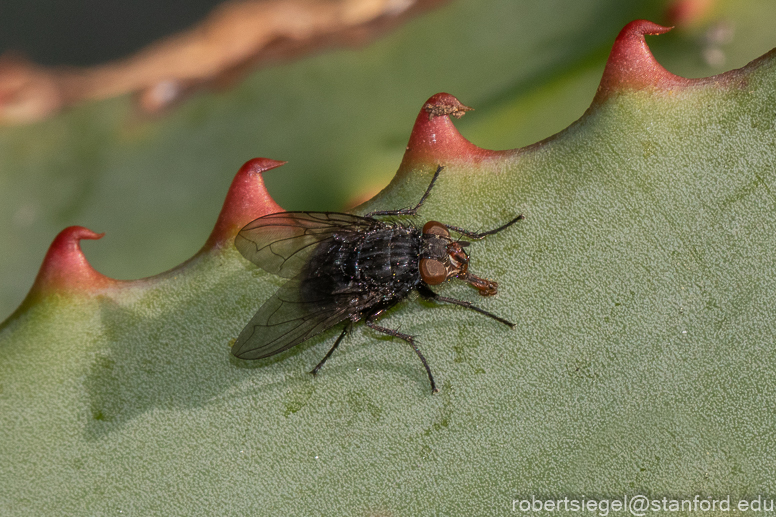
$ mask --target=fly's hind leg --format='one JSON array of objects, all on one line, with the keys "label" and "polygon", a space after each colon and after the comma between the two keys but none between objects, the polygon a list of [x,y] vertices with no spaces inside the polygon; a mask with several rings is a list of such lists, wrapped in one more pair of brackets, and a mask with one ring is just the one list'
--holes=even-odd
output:
[{"label": "fly's hind leg", "polygon": [[409,208],[393,210],[375,211],[367,213],[364,217],[381,216],[390,216],[409,215],[414,216],[423,204],[430,193],[440,173],[444,167],[439,165],[426,191],[418,203],[414,208]]},{"label": "fly's hind leg", "polygon": [[413,336],[399,332],[395,330],[375,324],[374,320],[382,314],[387,309],[381,309],[367,316],[365,323],[368,327],[376,331],[395,337],[399,338],[407,342],[413,349],[421,361],[427,373],[433,394],[439,391],[436,385],[431,371],[427,361],[415,343]]}]

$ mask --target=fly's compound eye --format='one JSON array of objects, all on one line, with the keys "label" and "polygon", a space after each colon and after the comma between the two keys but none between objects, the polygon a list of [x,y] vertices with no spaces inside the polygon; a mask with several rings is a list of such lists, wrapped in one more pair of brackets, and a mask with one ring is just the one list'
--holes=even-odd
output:
[{"label": "fly's compound eye", "polygon": [[424,258],[420,260],[419,269],[421,278],[427,285],[439,285],[447,279],[447,271],[445,265],[440,261],[433,259]]},{"label": "fly's compound eye", "polygon": [[429,221],[423,226],[422,233],[425,235],[435,235],[441,237],[448,238],[450,234],[446,226],[439,222],[435,221]]}]

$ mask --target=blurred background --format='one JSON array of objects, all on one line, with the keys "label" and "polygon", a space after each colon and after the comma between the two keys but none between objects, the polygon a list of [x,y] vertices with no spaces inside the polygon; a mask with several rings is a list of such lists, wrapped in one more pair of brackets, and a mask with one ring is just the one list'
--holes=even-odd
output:
[{"label": "blurred background", "polygon": [[234,174],[245,161],[260,156],[290,162],[264,176],[275,201],[288,210],[346,210],[376,193],[390,181],[400,162],[413,122],[425,100],[434,93],[448,91],[476,110],[455,123],[464,136],[483,148],[504,149],[526,146],[562,130],[583,114],[593,97],[613,40],[625,24],[640,17],[677,28],[665,36],[647,38],[654,55],[670,72],[689,77],[707,76],[742,66],[776,46],[776,4],[770,0],[332,0],[286,0],[234,2],[163,0],[151,4],[100,0],[71,0],[65,3],[4,0],[0,26],[0,321],[10,314],[23,299],[54,236],[68,225],[82,225],[107,235],[102,240],[82,243],[87,257],[98,271],[121,280],[150,276],[172,268],[196,253],[208,237]]}]

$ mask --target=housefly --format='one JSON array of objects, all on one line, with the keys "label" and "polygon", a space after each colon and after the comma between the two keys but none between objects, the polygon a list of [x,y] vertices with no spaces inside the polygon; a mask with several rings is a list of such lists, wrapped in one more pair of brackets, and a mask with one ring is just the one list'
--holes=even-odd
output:
[{"label": "housefly", "polygon": [[240,334],[231,350],[237,358],[254,360],[274,355],[293,347],[344,321],[344,329],[329,351],[310,373],[316,374],[352,328],[352,324],[363,319],[368,327],[378,332],[402,339],[412,347],[424,366],[434,393],[438,391],[430,368],[412,336],[377,324],[376,319],[415,290],[425,299],[462,306],[514,328],[514,324],[466,301],[441,296],[430,288],[452,278],[458,278],[475,287],[483,297],[497,293],[497,283],[474,275],[469,270],[469,257],[465,250],[469,242],[451,237],[451,232],[477,240],[504,230],[523,218],[521,214],[505,224],[490,231],[476,232],[430,220],[420,229],[411,223],[382,221],[376,217],[415,216],[429,195],[443,167],[439,166],[423,196],[414,208],[374,211],[362,216],[333,212],[280,212],[261,217],[246,225],[236,236],[235,245],[244,257],[266,271],[290,279],[258,311]]}]

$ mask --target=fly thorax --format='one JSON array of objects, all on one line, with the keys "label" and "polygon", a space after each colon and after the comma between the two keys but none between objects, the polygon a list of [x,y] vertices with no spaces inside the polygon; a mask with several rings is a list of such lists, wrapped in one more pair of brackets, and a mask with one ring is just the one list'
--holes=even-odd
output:
[{"label": "fly thorax", "polygon": [[403,292],[413,287],[417,282],[418,261],[420,242],[419,232],[415,228],[397,225],[383,227],[365,234],[364,239],[354,250],[352,261],[354,271],[353,279],[358,282],[364,282],[372,286],[376,289],[384,289],[388,292],[399,291]]}]

